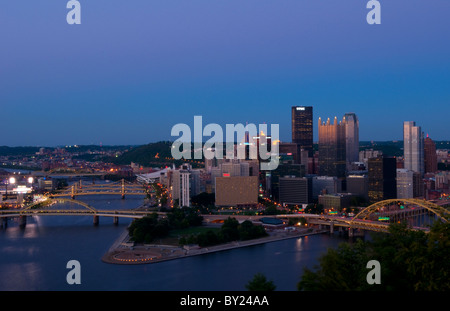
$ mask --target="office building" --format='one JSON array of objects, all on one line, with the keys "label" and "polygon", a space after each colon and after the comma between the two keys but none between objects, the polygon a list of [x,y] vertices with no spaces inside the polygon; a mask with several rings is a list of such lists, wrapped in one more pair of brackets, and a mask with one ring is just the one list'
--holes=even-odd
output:
[{"label": "office building", "polygon": [[329,117],[327,122],[322,123],[321,117],[319,120],[319,175],[324,176],[335,176],[341,178],[345,177],[346,169],[346,152],[345,129],[345,124],[338,121],[336,116],[333,123],[331,123]]},{"label": "office building", "polygon": [[311,201],[312,191],[312,182],[311,178],[299,177],[289,176],[279,177],[279,203],[287,205],[300,205],[307,204]]},{"label": "office building", "polygon": [[304,177],[305,175],[305,168],[302,164],[297,164],[287,161],[286,162],[282,161],[278,166],[277,169],[271,171],[266,174],[268,180],[266,189],[272,200],[279,201],[279,186],[280,178],[285,176]]},{"label": "office building", "polygon": [[368,192],[369,202],[372,203],[388,199],[395,199],[397,195],[396,176],[396,159],[392,157],[379,156],[379,157],[369,159],[368,164]]},{"label": "office building", "polygon": [[216,177],[215,202],[216,206],[223,207],[236,207],[241,208],[252,207],[256,207],[258,202],[258,176],[234,176],[232,177]]},{"label": "office building", "polygon": [[190,173],[190,165],[182,165],[180,169],[176,170],[173,170],[172,175],[172,185],[171,192],[173,201],[178,200],[179,207],[183,207],[185,206],[190,207],[190,194],[191,190]]},{"label": "office building", "polygon": [[359,162],[363,163],[366,169],[368,168],[368,161],[370,158],[374,158],[382,155],[383,154],[382,151],[378,150],[368,149],[364,149],[366,150],[361,150],[359,153]]},{"label": "office building", "polygon": [[368,198],[368,176],[366,175],[350,175],[346,177],[347,187],[347,192],[352,194],[356,196],[362,197],[367,200]]},{"label": "office building", "polygon": [[352,194],[346,193],[337,193],[335,194],[325,194],[319,195],[318,202],[320,204],[322,204],[325,211],[341,211],[346,208],[349,208],[351,205],[351,200],[353,196]]},{"label": "office building", "polygon": [[333,194],[341,192],[342,187],[341,182],[337,177],[329,176],[313,176],[312,179],[312,186],[313,190],[312,193],[312,197],[314,200],[318,199],[318,196],[322,194]]},{"label": "office building", "polygon": [[312,156],[313,152],[313,107],[309,106],[294,106],[291,111],[292,121],[292,143],[295,143],[299,145],[299,149],[303,149],[308,151],[309,156]]},{"label": "office building", "polygon": [[355,113],[346,113],[344,116],[343,121],[345,128],[346,153],[346,158],[347,166],[354,162],[359,162],[359,121]]},{"label": "office building", "polygon": [[424,174],[424,142],[423,133],[420,126],[416,126],[415,121],[405,121],[403,127],[404,149],[404,168],[419,173]]},{"label": "office building", "polygon": [[424,165],[425,173],[434,173],[438,170],[437,167],[437,161],[436,146],[433,140],[427,135],[427,136],[424,140]]},{"label": "office building", "polygon": [[414,190],[413,183],[413,178],[414,172],[410,170],[406,169],[397,169],[397,175],[396,179],[397,187],[397,198],[402,199],[414,198],[413,191]]}]

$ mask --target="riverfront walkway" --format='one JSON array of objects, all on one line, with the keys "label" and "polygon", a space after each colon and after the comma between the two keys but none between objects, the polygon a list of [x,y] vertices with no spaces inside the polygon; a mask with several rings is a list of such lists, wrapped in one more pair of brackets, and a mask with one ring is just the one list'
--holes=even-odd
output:
[{"label": "riverfront walkway", "polygon": [[275,230],[268,232],[269,236],[261,238],[243,241],[238,241],[227,243],[206,247],[200,247],[196,246],[190,247],[185,247],[170,245],[147,244],[141,245],[134,245],[129,242],[129,237],[127,231],[119,237],[110,249],[102,258],[103,262],[114,264],[145,264],[177,259],[206,254],[214,252],[229,250],[237,248],[244,247],[294,238],[315,234],[330,232],[327,230],[298,229],[294,231]]}]

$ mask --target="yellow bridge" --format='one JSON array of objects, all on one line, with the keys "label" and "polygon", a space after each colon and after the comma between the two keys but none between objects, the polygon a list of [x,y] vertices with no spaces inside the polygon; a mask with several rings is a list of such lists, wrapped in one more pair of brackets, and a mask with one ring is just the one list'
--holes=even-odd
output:
[{"label": "yellow bridge", "polygon": [[[329,227],[331,232],[337,227],[343,227],[349,229],[349,235],[353,235],[353,229],[383,232],[389,232],[389,222],[379,221],[380,218],[390,219],[391,222],[400,219],[399,217],[412,217],[426,213],[434,215],[443,222],[448,222],[450,217],[449,210],[439,205],[432,202],[418,199],[393,199],[378,202],[362,210],[353,217],[341,217],[329,215],[301,214],[287,214],[270,216],[264,215],[251,216],[249,215],[231,215],[240,221],[249,220],[258,220],[264,217],[275,217],[283,219],[305,217],[310,224],[315,224]],[[100,215],[101,216],[114,218],[114,223],[117,224],[120,217],[129,218],[141,218],[154,213],[149,211],[136,210],[98,210],[83,201],[60,197],[54,198],[49,197],[42,201],[34,203],[22,209],[12,210],[0,210],[0,218],[6,219],[8,217],[20,217],[20,225],[25,225],[27,216],[61,215],[66,216],[73,216],[77,215],[82,216],[90,215],[94,217],[94,224],[98,224]],[[205,222],[209,222],[220,219],[226,219],[229,215],[216,215],[203,215]],[[52,208],[53,205],[65,204],[63,203],[70,203],[71,207],[66,209],[56,208]],[[414,227],[413,230],[420,230],[427,231],[427,228]],[[158,211],[158,214],[164,215],[166,214]]]},{"label": "yellow bridge", "polygon": [[[331,233],[335,227],[345,227],[349,229],[350,235],[352,235],[354,229],[384,232],[389,232],[389,223],[395,222],[410,217],[414,217],[422,215],[426,213],[434,216],[444,222],[448,222],[450,217],[449,210],[439,205],[432,202],[420,199],[391,199],[378,202],[363,209],[353,217],[342,217],[327,215],[309,215],[305,217],[311,223],[329,226]],[[421,230],[427,232],[429,229],[425,227],[413,227],[412,230]],[[302,217],[302,214],[296,217]],[[291,215],[283,215],[288,217]],[[385,221],[380,221],[381,218]]]},{"label": "yellow bridge", "polygon": [[[317,225],[327,227],[333,232],[335,228],[345,228],[349,230],[349,235],[352,236],[355,230],[364,230],[382,232],[389,232],[389,224],[410,217],[414,217],[426,214],[434,215],[443,222],[449,222],[450,212],[444,207],[432,202],[419,199],[392,199],[378,202],[366,208],[362,209],[359,213],[352,217],[342,217],[330,215],[304,214],[282,214],[269,216],[265,215],[250,216],[246,215],[233,215],[229,217],[234,217],[240,221],[249,220],[257,221],[262,218],[267,217],[273,217],[281,219],[298,218],[305,218],[309,224]],[[205,222],[210,222],[227,219],[228,215],[204,215]],[[413,227],[412,230],[421,230],[427,232],[429,228],[421,227]],[[385,219],[383,222],[378,219]],[[445,202],[440,205],[445,205]]]},{"label": "yellow bridge", "polygon": [[[8,217],[19,217],[19,224],[23,227],[26,223],[26,216],[93,216],[95,225],[99,224],[99,217],[113,217],[114,224],[118,224],[118,218],[141,218],[153,213],[153,212],[138,210],[99,210],[94,208],[85,202],[67,198],[47,198],[43,201],[34,203],[22,209],[8,210],[0,210],[0,218],[4,218],[4,222]],[[64,209],[60,208],[52,208],[53,205],[58,205],[60,204],[68,204],[72,206]]]},{"label": "yellow bridge", "polygon": [[123,179],[121,181],[104,184],[82,184],[82,182],[76,183],[66,189],[49,195],[50,198],[65,197],[70,197],[74,200],[77,196],[92,195],[120,195],[124,199],[126,195],[136,195],[145,196],[147,192],[143,185],[129,182]]}]

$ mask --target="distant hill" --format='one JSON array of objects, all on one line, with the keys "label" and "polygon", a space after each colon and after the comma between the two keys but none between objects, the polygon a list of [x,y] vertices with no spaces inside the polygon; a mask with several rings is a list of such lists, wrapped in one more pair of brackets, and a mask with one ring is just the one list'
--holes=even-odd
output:
[{"label": "distant hill", "polygon": [[115,158],[105,159],[105,161],[110,161],[113,163],[120,165],[128,165],[132,162],[146,167],[157,166],[170,165],[174,164],[178,166],[185,162],[191,163],[193,167],[203,167],[203,163],[198,163],[198,161],[180,160],[173,160],[171,152],[172,142],[166,141],[159,141],[161,142],[152,143],[145,145],[139,146],[132,148],[125,152],[121,155]]},{"label": "distant hill", "polygon": [[25,156],[34,154],[39,151],[40,147],[29,147],[25,146],[21,147],[16,147],[0,146],[0,156],[12,156],[23,155]]},{"label": "distant hill", "polygon": [[383,152],[383,155],[394,157],[403,156],[403,141],[360,141],[360,150],[370,149],[379,150]]}]

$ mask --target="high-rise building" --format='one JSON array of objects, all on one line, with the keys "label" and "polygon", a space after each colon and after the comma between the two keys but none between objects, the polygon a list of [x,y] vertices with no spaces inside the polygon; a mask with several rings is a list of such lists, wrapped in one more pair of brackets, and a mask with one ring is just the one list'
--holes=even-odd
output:
[{"label": "high-rise building", "polygon": [[368,179],[367,175],[350,175],[346,177],[347,187],[347,192],[363,198],[367,200],[368,198]]},{"label": "high-rise building", "polygon": [[283,204],[292,205],[296,205],[307,204],[311,201],[312,191],[312,182],[311,178],[299,177],[289,176],[279,178],[279,202]]},{"label": "high-rise building", "polygon": [[250,207],[256,207],[258,200],[258,176],[234,176],[232,177],[217,177],[216,181],[215,202],[216,206]]},{"label": "high-rise building", "polygon": [[179,200],[179,206],[181,207],[185,206],[190,207],[190,173],[188,169],[183,167],[178,170],[174,170],[172,174],[172,200]]},{"label": "high-rise building", "polygon": [[392,157],[378,156],[378,157],[369,159],[368,164],[368,193],[369,201],[372,203],[388,199],[395,199],[397,194],[396,177],[396,158]]},{"label": "high-rise building", "polygon": [[397,169],[397,175],[396,179],[397,183],[397,198],[401,199],[405,199],[412,198],[414,197],[413,189],[414,190],[413,184],[413,180],[414,172],[410,170],[406,169]]},{"label": "high-rise building", "polygon": [[423,133],[420,126],[416,126],[414,121],[405,121],[403,127],[404,149],[404,168],[407,169],[424,174],[424,142]]},{"label": "high-rise building", "polygon": [[340,178],[345,177],[346,169],[346,152],[345,129],[345,124],[338,121],[336,116],[332,125],[329,118],[328,118],[327,122],[322,123],[321,117],[319,120],[319,176],[335,176]]},{"label": "high-rise building", "polygon": [[359,162],[359,122],[357,117],[355,113],[346,113],[343,118],[343,122],[345,126],[345,130],[346,152],[346,158],[347,166],[353,162]]},{"label": "high-rise building", "polygon": [[340,180],[336,177],[330,176],[316,176],[312,177],[312,197],[314,200],[318,199],[318,196],[322,194],[333,194],[341,192],[342,188],[342,184]]},{"label": "high-rise building", "polygon": [[269,171],[266,176],[268,180],[266,188],[267,192],[273,200],[278,201],[279,199],[279,186],[280,178],[285,176],[304,177],[305,175],[305,167],[300,164],[291,163],[288,161],[281,161],[276,170]]},{"label": "high-rise building", "polygon": [[299,145],[299,149],[303,149],[308,151],[309,156],[312,156],[313,152],[313,107],[309,106],[293,106],[292,109],[292,142]]},{"label": "high-rise building", "polygon": [[425,173],[434,173],[438,170],[437,167],[437,161],[436,146],[433,140],[427,135],[427,136],[424,140],[424,161]]}]

